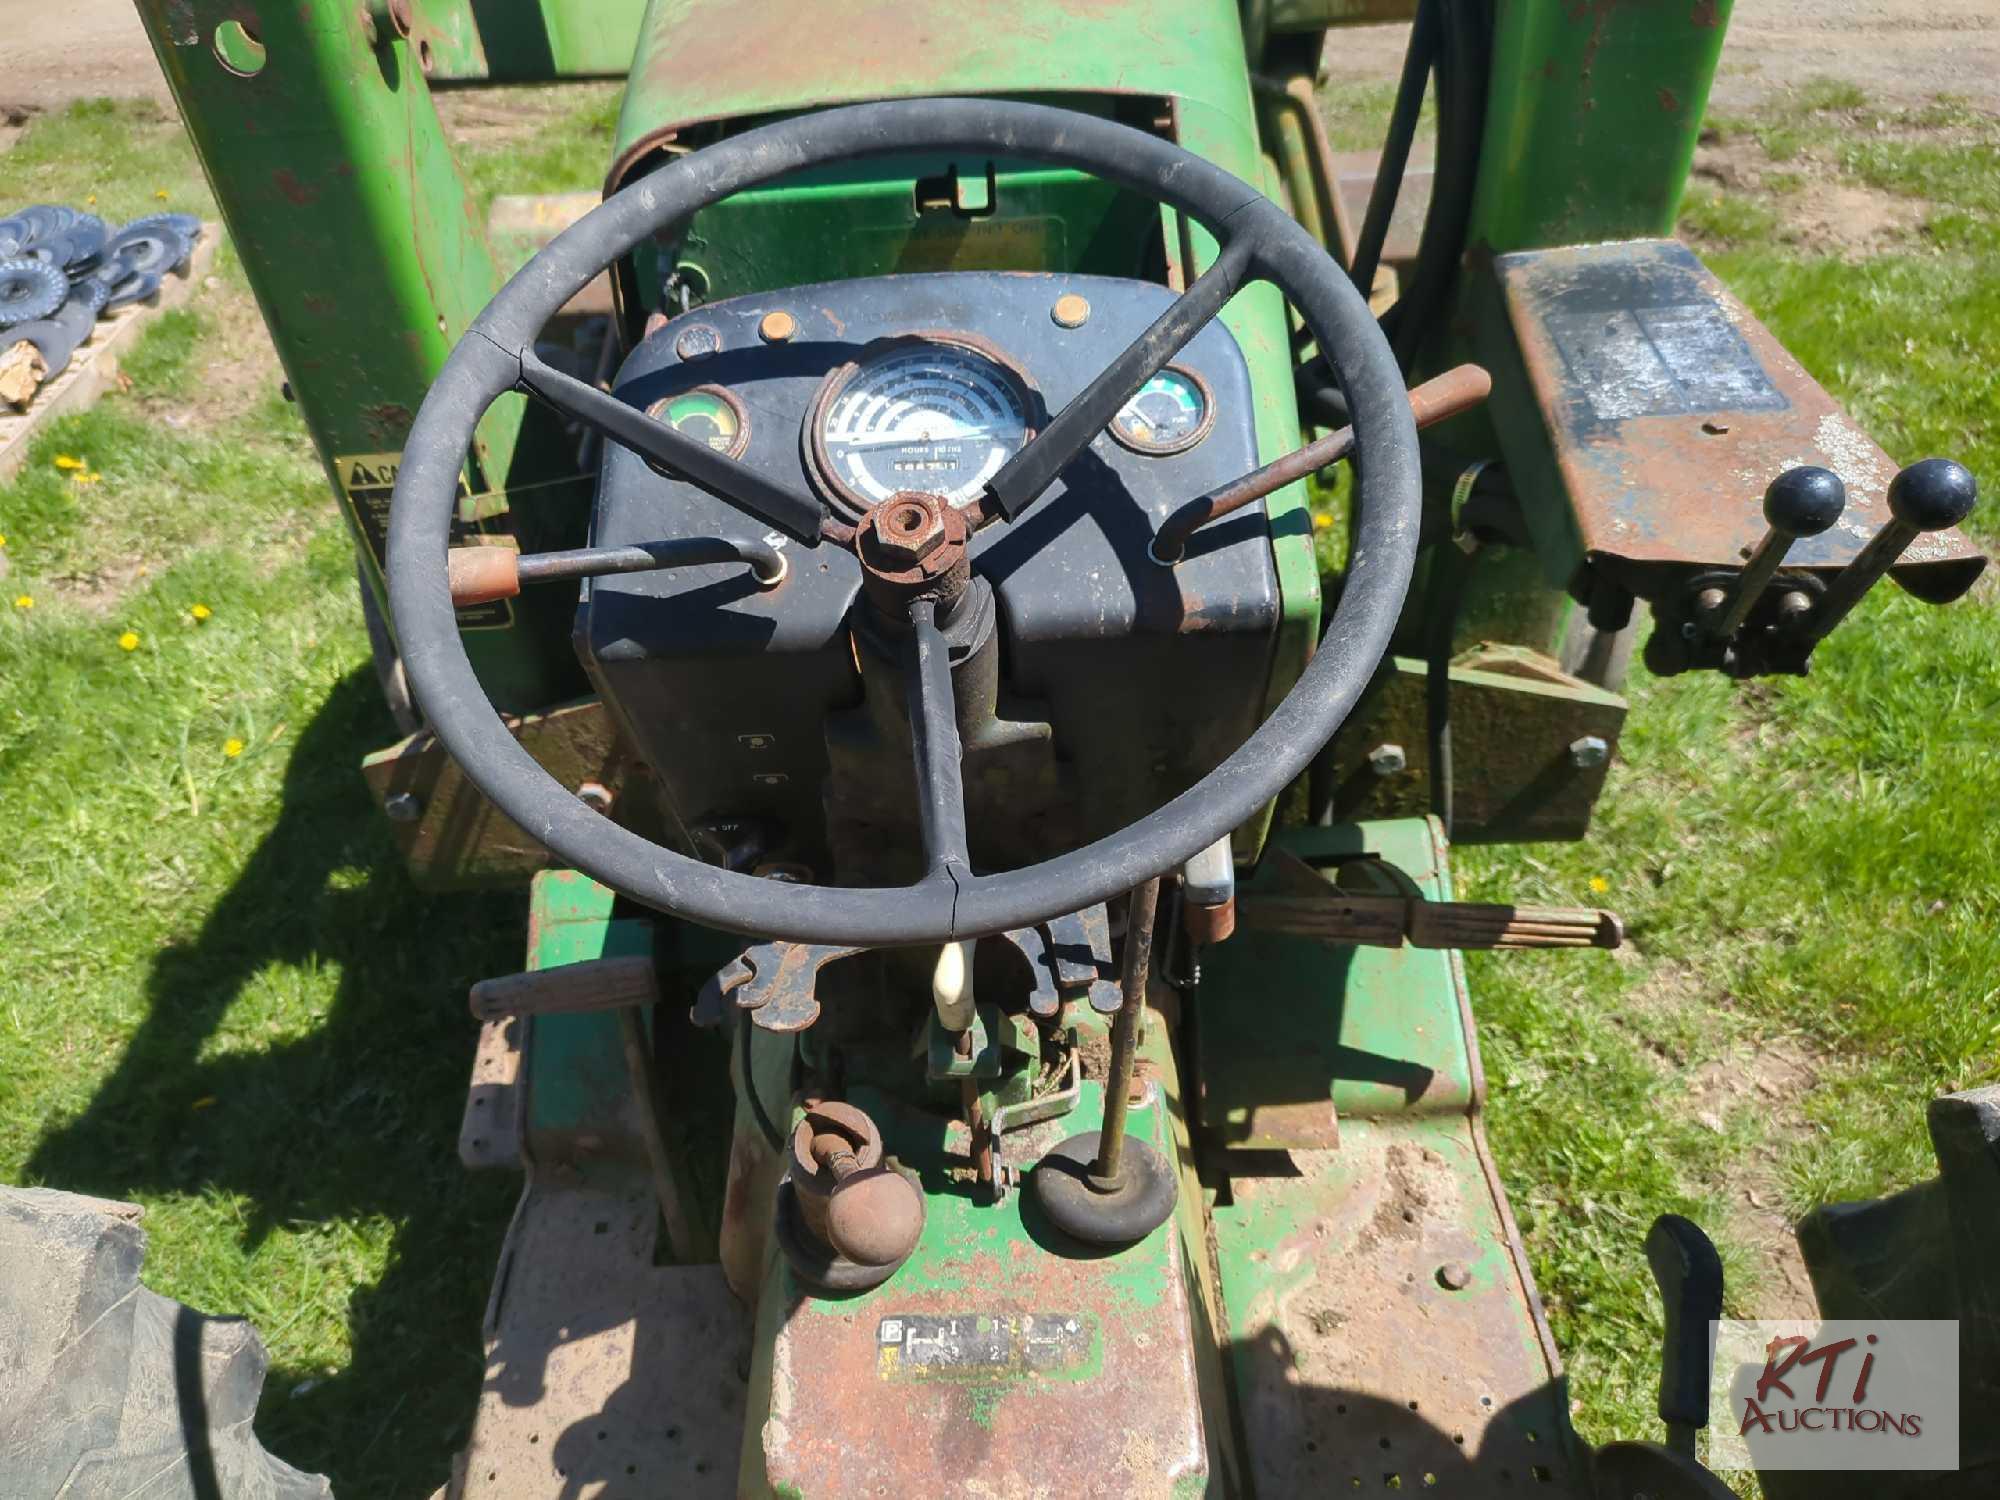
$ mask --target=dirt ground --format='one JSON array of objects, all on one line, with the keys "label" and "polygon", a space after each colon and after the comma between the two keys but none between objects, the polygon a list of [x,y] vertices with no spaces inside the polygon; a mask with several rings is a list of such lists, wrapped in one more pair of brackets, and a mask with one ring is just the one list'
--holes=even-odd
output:
[{"label": "dirt ground", "polygon": [[[1712,101],[1721,108],[1744,109],[1808,77],[1831,76],[1856,83],[1873,99],[1907,104],[1941,93],[1960,94],[1982,108],[2000,111],[2000,6],[1993,0],[1737,0]],[[131,0],[66,0],[56,8],[40,0],[0,0],[0,37],[6,38],[4,68],[0,70],[0,122],[82,96],[148,95],[165,101],[168,95]],[[1337,78],[1395,76],[1408,28],[1390,24],[1349,29],[1326,59],[1329,73]]]}]

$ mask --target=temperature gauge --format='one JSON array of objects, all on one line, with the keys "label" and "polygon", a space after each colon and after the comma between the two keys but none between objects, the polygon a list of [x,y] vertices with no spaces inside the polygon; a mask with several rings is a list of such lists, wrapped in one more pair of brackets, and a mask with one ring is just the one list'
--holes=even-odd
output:
[{"label": "temperature gauge", "polygon": [[1169,365],[1153,376],[1117,413],[1108,427],[1115,440],[1134,451],[1153,457],[1184,452],[1199,443],[1213,426],[1214,412],[1208,388],[1198,376],[1180,367]]},{"label": "temperature gauge", "polygon": [[740,458],[747,444],[749,425],[746,409],[735,395],[719,386],[702,385],[658,401],[648,408],[648,414],[686,436],[702,442],[731,458]]}]

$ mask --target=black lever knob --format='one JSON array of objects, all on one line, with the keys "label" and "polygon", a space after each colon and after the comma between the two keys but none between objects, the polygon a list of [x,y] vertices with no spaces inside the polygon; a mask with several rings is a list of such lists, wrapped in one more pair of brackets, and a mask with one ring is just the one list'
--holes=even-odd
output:
[{"label": "black lever knob", "polygon": [[1749,558],[1724,602],[1718,606],[1708,632],[1724,640],[1735,634],[1776,573],[1794,541],[1823,533],[1838,521],[1846,505],[1846,487],[1837,473],[1821,467],[1806,465],[1784,471],[1768,486],[1763,503],[1764,516],[1770,529]]},{"label": "black lever knob", "polygon": [[1851,564],[1833,579],[1807,631],[1808,639],[1817,641],[1827,635],[1921,534],[1955,526],[1971,512],[1977,499],[1977,482],[1968,469],[1951,459],[1933,458],[1917,462],[1899,472],[1887,488],[1887,503],[1892,517],[1865,546]]},{"label": "black lever knob", "polygon": [[1696,1446],[1696,1432],[1708,1423],[1712,1352],[1709,1325],[1721,1317],[1724,1285],[1722,1264],[1713,1243],[1699,1226],[1683,1217],[1666,1213],[1655,1220],[1645,1242],[1647,1258],[1662,1299],[1665,1321],[1658,1412],[1667,1428],[1668,1446],[1693,1456]]}]

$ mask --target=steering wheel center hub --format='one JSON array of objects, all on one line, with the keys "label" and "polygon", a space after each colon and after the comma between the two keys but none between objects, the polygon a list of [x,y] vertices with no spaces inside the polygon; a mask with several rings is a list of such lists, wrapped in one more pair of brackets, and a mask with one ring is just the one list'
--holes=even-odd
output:
[{"label": "steering wheel center hub", "polygon": [[904,620],[911,602],[928,598],[942,611],[963,594],[971,579],[968,545],[972,529],[965,513],[940,497],[925,492],[899,491],[866,512],[857,528],[854,546],[862,567],[864,589],[870,601],[896,621]]}]

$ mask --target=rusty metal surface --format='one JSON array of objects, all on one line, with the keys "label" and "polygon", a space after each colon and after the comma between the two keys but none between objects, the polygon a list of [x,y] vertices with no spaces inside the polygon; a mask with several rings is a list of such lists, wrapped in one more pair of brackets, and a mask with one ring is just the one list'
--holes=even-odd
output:
[{"label": "rusty metal surface", "polygon": [[1258,1494],[1283,1495],[1398,1489],[1443,1497],[1487,1497],[1518,1486],[1523,1493],[1588,1500],[1589,1470],[1570,1446],[1560,1374],[1541,1344],[1529,1307],[1533,1295],[1504,1217],[1480,1166],[1473,1117],[1457,1115],[1349,1122],[1338,1151],[1291,1151],[1292,1175],[1232,1178],[1232,1204],[1216,1209],[1217,1236],[1249,1464]]},{"label": "rusty metal surface", "polygon": [[[414,882],[432,890],[512,883],[551,864],[547,850],[491,805],[465,777],[434,735],[424,731],[367,757],[361,766],[369,790],[390,820],[401,853]],[[626,771],[616,747],[613,725],[600,700],[591,698],[506,722],[524,749],[558,781],[572,790],[594,781],[619,794]]]},{"label": "rusty metal surface", "polygon": [[715,1265],[654,1266],[658,1213],[642,1169],[590,1182],[531,1181],[509,1230],[488,1311],[486,1372],[473,1429],[452,1493],[455,1500],[545,1500],[546,1496],[723,1497],[735,1494],[737,1453],[744,1416],[749,1321]]},{"label": "rusty metal surface", "polygon": [[[1735,297],[1683,245],[1643,240],[1500,255],[1493,265],[1506,315],[1586,558],[1710,568],[1740,566],[1765,532],[1762,495],[1780,472],[1805,463],[1837,472],[1847,486],[1848,507],[1836,527],[1797,544],[1785,564],[1790,571],[1828,575],[1851,560],[1889,518],[1885,495],[1898,467]],[[1963,594],[1985,565],[1982,555],[1955,529],[1920,537],[1890,574],[1918,596],[1937,602]],[[1533,470],[1538,456],[1516,452],[1525,438],[1507,440],[1509,466]],[[1514,413],[1496,412],[1504,440]]]},{"label": "rusty metal surface", "polygon": [[[1487,647],[1462,657],[1451,668],[1451,719],[1454,747],[1454,841],[1460,843],[1579,839],[1585,835],[1615,752],[1627,710],[1624,698],[1562,674],[1542,657],[1543,671],[1532,675],[1520,669],[1526,648]],[[1399,656],[1365,721],[1345,728],[1335,743],[1336,815],[1343,820],[1422,816],[1429,810],[1429,765],[1424,662]],[[1386,742],[1404,749],[1404,769],[1380,776],[1369,753]],[[1570,749],[1578,739],[1601,738],[1607,753],[1597,764],[1578,764]]]},{"label": "rusty metal surface", "polygon": [[[768,1382],[769,1415],[745,1434],[744,1490],[835,1500],[844,1496],[1064,1496],[1082,1500],[1211,1494],[1210,1454],[1227,1437],[1206,1428],[1198,1363],[1215,1355],[1199,1336],[1182,1242],[1171,1224],[1115,1257],[1082,1254],[1037,1217],[1032,1193],[1014,1193],[996,1205],[972,1183],[926,1173],[929,1217],[915,1253],[893,1279],[863,1295],[831,1300],[805,1296],[781,1264],[764,1283],[753,1394]],[[1163,1027],[1154,1027],[1140,1048],[1155,1080],[1131,1112],[1131,1134],[1173,1157],[1178,1093]],[[872,1098],[867,1105],[892,1152],[908,1165],[940,1150],[963,1171],[972,1142],[961,1124],[937,1141],[934,1122]],[[1085,1077],[1075,1112],[1010,1131],[1006,1137],[1015,1160],[1035,1161],[1102,1108],[1101,1084]]]},{"label": "rusty metal surface", "polygon": [[721,987],[739,1008],[749,1012],[753,1023],[766,1030],[782,1033],[800,1031],[812,1026],[821,1012],[816,992],[820,974],[825,965],[867,950],[853,946],[774,942],[753,945],[709,983]]},{"label": "rusty metal surface", "polygon": [[524,1120],[521,1105],[523,1041],[528,1022],[525,1018],[504,1017],[486,1021],[480,1030],[458,1142],[459,1159],[468,1170],[518,1168],[523,1164],[521,1136]]}]

